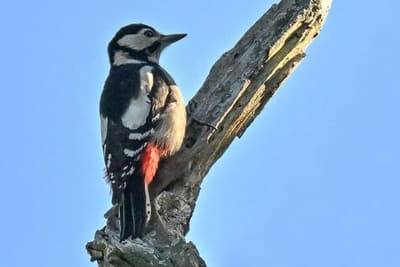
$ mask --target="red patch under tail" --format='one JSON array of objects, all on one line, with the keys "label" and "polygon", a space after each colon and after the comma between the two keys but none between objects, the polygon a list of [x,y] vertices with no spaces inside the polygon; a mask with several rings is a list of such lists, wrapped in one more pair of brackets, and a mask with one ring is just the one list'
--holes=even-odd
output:
[{"label": "red patch under tail", "polygon": [[153,143],[149,143],[146,147],[142,155],[141,162],[141,170],[143,175],[145,179],[145,184],[148,185],[151,183],[157,171],[158,166],[160,158],[164,156],[166,152],[165,150],[158,147]]}]

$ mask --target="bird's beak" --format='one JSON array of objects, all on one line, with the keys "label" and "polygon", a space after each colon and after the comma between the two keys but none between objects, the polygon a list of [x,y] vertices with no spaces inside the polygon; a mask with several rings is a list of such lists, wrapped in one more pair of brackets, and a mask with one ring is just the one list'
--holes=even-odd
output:
[{"label": "bird's beak", "polygon": [[173,34],[169,35],[161,35],[161,39],[160,40],[164,47],[165,47],[185,37],[188,34]]}]

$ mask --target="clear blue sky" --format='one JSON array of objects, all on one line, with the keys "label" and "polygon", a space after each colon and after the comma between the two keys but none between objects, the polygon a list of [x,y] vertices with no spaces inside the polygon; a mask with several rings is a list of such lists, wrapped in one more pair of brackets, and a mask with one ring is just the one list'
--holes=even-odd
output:
[{"label": "clear blue sky", "polygon": [[[307,58],[277,93],[241,139],[235,141],[206,177],[192,222],[188,238],[196,243],[201,254],[211,267],[261,266],[286,267],[400,267],[400,185],[399,66],[398,1],[336,1],[323,31],[309,49]],[[249,26],[267,10],[272,1],[150,1],[16,1],[3,2],[0,9],[0,70],[2,126],[0,136],[1,187],[0,192],[1,227],[0,260],[4,267],[24,266],[47,267],[95,266],[86,254],[84,245],[104,223],[103,214],[110,205],[109,189],[103,179],[98,114],[98,100],[108,69],[106,45],[117,29],[123,25],[134,22],[145,22],[166,33],[187,32],[188,37],[167,50],[161,61],[180,85],[188,101],[197,91],[213,63],[225,51],[232,47]]]}]

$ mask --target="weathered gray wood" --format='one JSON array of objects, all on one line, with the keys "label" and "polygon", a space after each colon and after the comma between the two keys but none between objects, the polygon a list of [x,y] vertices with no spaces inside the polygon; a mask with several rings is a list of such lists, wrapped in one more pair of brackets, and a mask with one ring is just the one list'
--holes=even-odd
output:
[{"label": "weathered gray wood", "polygon": [[224,54],[213,66],[208,77],[198,92],[188,104],[188,127],[184,146],[178,154],[162,163],[151,189],[153,200],[153,213],[148,232],[142,239],[129,240],[122,243],[118,243],[118,222],[112,211],[108,213],[107,226],[96,232],[95,240],[86,245],[92,261],[97,260],[100,267],[143,267],[148,266],[185,267],[206,266],[194,245],[185,241],[184,237],[189,229],[189,224],[199,192],[201,182],[211,167],[225,151],[237,135],[240,137],[279,87],[304,57],[306,48],[319,33],[330,8],[331,0],[284,0],[277,4],[273,5],[248,31],[233,48]]}]

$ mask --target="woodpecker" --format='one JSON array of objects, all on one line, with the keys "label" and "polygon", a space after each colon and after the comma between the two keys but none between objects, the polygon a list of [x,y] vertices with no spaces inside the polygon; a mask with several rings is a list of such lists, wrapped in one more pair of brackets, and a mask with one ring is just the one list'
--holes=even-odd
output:
[{"label": "woodpecker", "polygon": [[111,67],[100,100],[100,116],[102,145],[107,177],[112,191],[112,204],[118,207],[120,223],[120,241],[131,238],[141,237],[151,215],[151,209],[148,188],[157,171],[159,160],[172,155],[180,149],[184,138],[186,125],[186,112],[183,97],[173,78],[159,64],[160,55],[164,48],[186,36],[186,34],[179,34],[163,35],[152,27],[142,24],[132,24],[123,27],[118,31],[108,45],[108,54]]}]

